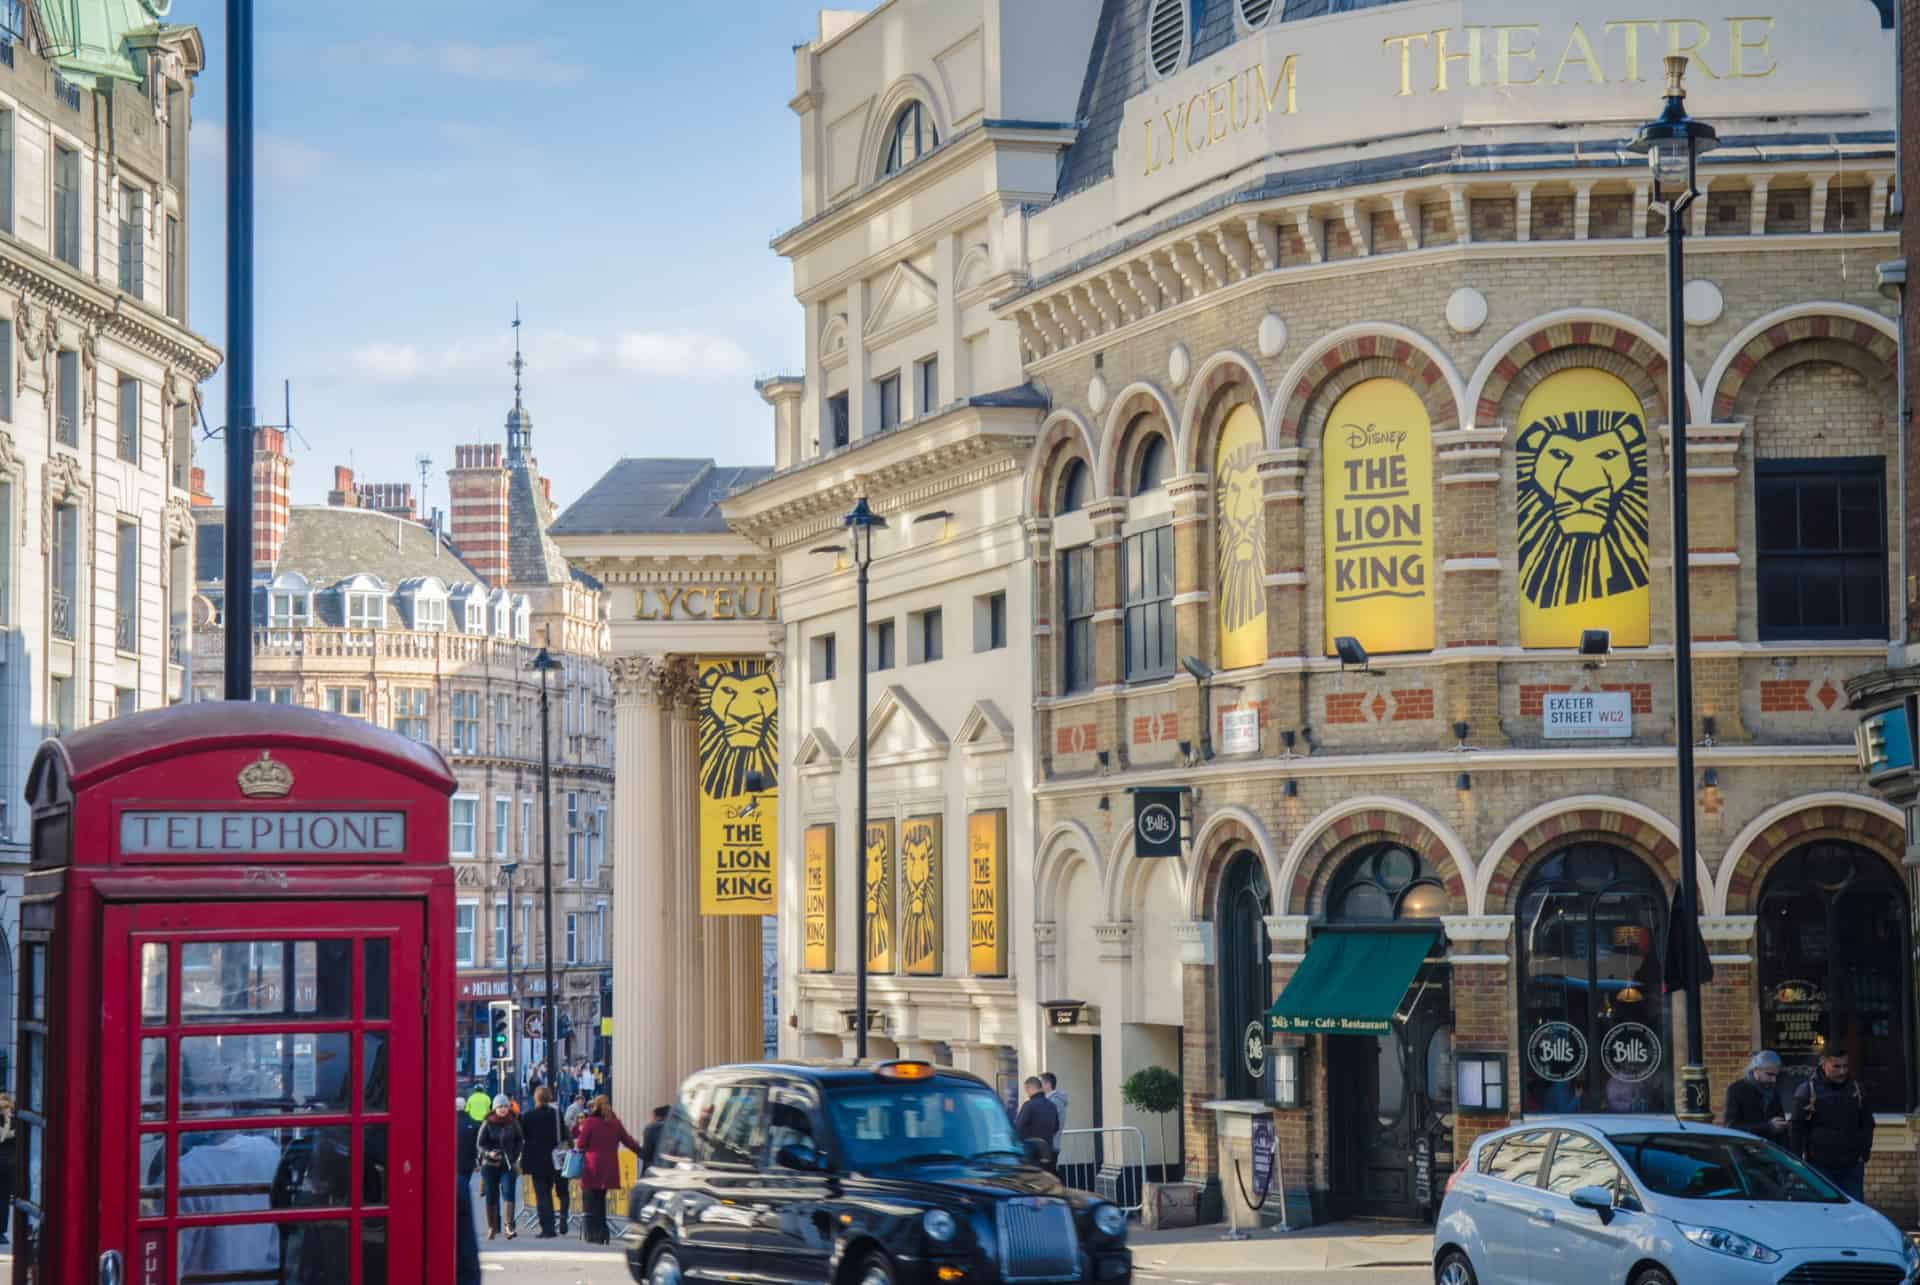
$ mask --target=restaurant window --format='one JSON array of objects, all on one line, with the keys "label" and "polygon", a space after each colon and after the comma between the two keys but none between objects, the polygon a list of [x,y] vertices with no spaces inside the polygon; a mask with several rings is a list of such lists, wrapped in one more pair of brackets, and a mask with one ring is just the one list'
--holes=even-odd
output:
[{"label": "restaurant window", "polygon": [[1397,843],[1387,842],[1364,847],[1343,864],[1331,884],[1325,904],[1327,921],[1337,923],[1388,922],[1403,919],[1437,919],[1447,912],[1447,893],[1436,869],[1422,856]]},{"label": "restaurant window", "polygon": [[1171,526],[1162,526],[1127,537],[1124,544],[1124,584],[1125,676],[1130,681],[1163,677],[1172,673],[1175,659],[1173,534]]},{"label": "restaurant window", "polygon": [[1060,556],[1060,570],[1062,611],[1065,627],[1063,642],[1063,690],[1069,693],[1091,689],[1094,681],[1093,617],[1095,612],[1092,579],[1094,561],[1091,547],[1083,546],[1063,551]]},{"label": "restaurant window", "polygon": [[1526,1113],[1669,1112],[1672,1075],[1662,950],[1668,899],[1653,871],[1634,854],[1598,842],[1577,844],[1547,857],[1529,876],[1517,904],[1521,1012],[1523,1109]]},{"label": "restaurant window", "polygon": [[1756,462],[1755,509],[1757,540],[1758,627],[1760,639],[1884,639],[1887,635],[1887,533],[1883,460],[1879,456],[1812,460],[1763,460]]},{"label": "restaurant window", "polygon": [[1761,1046],[1779,1052],[1791,1077],[1804,1077],[1827,1050],[1846,1051],[1872,1110],[1903,1113],[1913,1102],[1910,1074],[1911,1009],[1907,897],[1901,876],[1879,855],[1849,842],[1820,841],[1793,852],[1774,866],[1761,887],[1756,942],[1760,984]]},{"label": "restaurant window", "polygon": [[[1271,900],[1265,868],[1257,854],[1244,850],[1231,858],[1222,879],[1217,917],[1223,1094],[1226,1099],[1265,1100],[1268,1096],[1265,1073],[1266,1010],[1272,998],[1270,950],[1265,919],[1271,912]],[[1256,1059],[1251,1046],[1256,1041],[1262,1051]]]}]

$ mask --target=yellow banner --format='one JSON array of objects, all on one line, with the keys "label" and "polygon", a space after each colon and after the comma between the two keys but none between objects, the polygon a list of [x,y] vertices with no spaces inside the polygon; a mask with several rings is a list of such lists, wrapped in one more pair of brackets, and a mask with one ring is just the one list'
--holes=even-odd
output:
[{"label": "yellow banner", "polygon": [[1373,655],[1430,650],[1435,642],[1431,419],[1422,401],[1410,387],[1396,379],[1380,378],[1364,381],[1343,395],[1330,414],[1323,440],[1323,543],[1325,550],[1326,652],[1333,655],[1335,638],[1350,635]]},{"label": "yellow banner", "polygon": [[903,972],[911,975],[938,976],[942,972],[944,860],[942,846],[942,818],[936,815],[911,818],[902,823],[899,859],[901,889],[900,952]]},{"label": "yellow banner", "polygon": [[868,973],[892,973],[895,969],[895,925],[894,822],[889,819],[867,823],[864,853],[864,888],[866,904],[867,927],[865,947]]},{"label": "yellow banner", "polygon": [[835,826],[828,824],[808,827],[804,837],[803,908],[803,936],[802,969],[811,972],[832,972],[834,965],[834,918],[833,873],[835,849]]},{"label": "yellow banner", "polygon": [[970,814],[968,821],[968,887],[969,970],[973,975],[999,977],[1007,974],[1005,914],[1007,812],[1004,808]]},{"label": "yellow banner", "polygon": [[1268,655],[1266,599],[1265,512],[1257,461],[1265,443],[1257,413],[1247,405],[1232,410],[1222,428],[1216,451],[1214,474],[1215,491],[1216,574],[1221,668],[1226,670],[1263,665]]},{"label": "yellow banner", "polygon": [[776,687],[762,660],[745,658],[703,658],[696,663],[701,696],[698,737],[700,802],[700,910],[703,915],[765,916],[776,913],[775,862],[778,799],[776,789],[748,792],[748,773],[761,773],[769,787],[777,783],[778,720]]},{"label": "yellow banner", "polygon": [[1635,393],[1618,377],[1594,369],[1573,369],[1551,375],[1534,389],[1521,408],[1515,451],[1519,571],[1518,627],[1522,647],[1576,647],[1584,629],[1611,629],[1613,646],[1646,646],[1650,640],[1647,449],[1644,411]]}]

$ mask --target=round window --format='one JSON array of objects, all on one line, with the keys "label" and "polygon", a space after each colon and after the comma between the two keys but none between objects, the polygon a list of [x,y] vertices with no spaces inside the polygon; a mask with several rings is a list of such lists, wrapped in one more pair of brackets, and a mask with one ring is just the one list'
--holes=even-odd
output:
[{"label": "round window", "polygon": [[1189,42],[1189,0],[1154,0],[1149,17],[1149,60],[1156,77],[1164,78],[1175,74],[1185,63]]},{"label": "round window", "polygon": [[1275,6],[1274,0],[1239,0],[1238,9],[1242,23],[1249,28],[1258,28],[1265,25],[1269,19]]}]

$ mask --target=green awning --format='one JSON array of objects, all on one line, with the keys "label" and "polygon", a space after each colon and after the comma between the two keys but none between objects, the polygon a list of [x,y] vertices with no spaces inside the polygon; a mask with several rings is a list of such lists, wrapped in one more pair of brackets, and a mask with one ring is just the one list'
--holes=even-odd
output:
[{"label": "green awning", "polygon": [[1431,927],[1413,928],[1328,928],[1317,933],[1296,973],[1268,1013],[1272,1033],[1377,1035],[1387,1033],[1409,986],[1434,945],[1438,933]]}]

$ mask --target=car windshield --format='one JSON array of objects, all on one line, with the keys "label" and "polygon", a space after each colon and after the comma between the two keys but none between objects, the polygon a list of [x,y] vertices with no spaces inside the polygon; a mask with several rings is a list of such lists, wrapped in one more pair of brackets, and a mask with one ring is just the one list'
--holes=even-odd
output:
[{"label": "car windshield", "polygon": [[1657,1195],[1694,1200],[1728,1200],[1799,1203],[1841,1203],[1846,1199],[1836,1187],[1796,1157],[1765,1141],[1704,1134],[1658,1133],[1613,1136],[1612,1141],[1642,1184]]},{"label": "car windshield", "polygon": [[945,1160],[1020,1161],[1022,1152],[1002,1103],[985,1086],[937,1080],[929,1082],[871,1084],[837,1089],[827,1095],[828,1112],[850,1169],[863,1170]]}]

